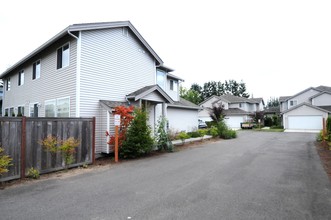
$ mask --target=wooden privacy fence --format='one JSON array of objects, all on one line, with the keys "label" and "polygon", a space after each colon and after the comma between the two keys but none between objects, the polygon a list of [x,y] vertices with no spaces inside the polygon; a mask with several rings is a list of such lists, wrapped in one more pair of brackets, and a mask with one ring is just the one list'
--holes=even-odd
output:
[{"label": "wooden privacy fence", "polygon": [[9,155],[12,159],[12,166],[9,167],[9,172],[0,176],[0,182],[7,181],[20,178],[24,178],[30,168],[38,169],[41,174],[64,169],[64,162],[61,153],[52,154],[44,150],[39,142],[50,134],[60,140],[65,140],[71,137],[73,137],[79,141],[80,145],[76,148],[76,152],[74,155],[74,163],[68,167],[74,167],[86,164],[94,163],[95,157],[95,118],[34,118],[22,117],[18,118],[4,117],[0,117],[0,139],[1,147],[5,149],[5,154]]}]

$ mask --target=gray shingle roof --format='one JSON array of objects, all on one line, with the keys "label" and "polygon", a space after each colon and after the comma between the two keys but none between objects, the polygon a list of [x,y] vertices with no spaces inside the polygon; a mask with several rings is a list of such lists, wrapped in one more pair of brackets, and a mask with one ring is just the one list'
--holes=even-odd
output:
[{"label": "gray shingle roof", "polygon": [[331,92],[331,87],[325,86],[321,86],[323,85],[316,87],[315,88],[315,89],[320,90],[326,92]]},{"label": "gray shingle roof", "polygon": [[232,108],[230,109],[224,110],[224,114],[227,116],[232,115],[246,115],[250,114],[250,113],[238,108]]},{"label": "gray shingle roof", "polygon": [[162,59],[160,58],[147,42],[140,34],[137,30],[131,23],[130,21],[118,21],[116,22],[106,22],[94,23],[74,24],[69,26],[63,30],[46,42],[26,56],[6,70],[2,74],[1,72],[0,78],[4,77],[12,71],[19,67],[21,65],[28,61],[35,56],[40,53],[48,47],[50,46],[58,40],[66,36],[72,36],[73,31],[74,32],[88,30],[95,30],[113,28],[124,27],[128,27],[135,35],[152,55],[157,61],[161,66],[163,63]]},{"label": "gray shingle roof", "polygon": [[181,98],[180,99],[179,101],[176,101],[172,104],[168,104],[169,107],[186,108],[187,109],[201,109],[201,107],[185,99]]}]

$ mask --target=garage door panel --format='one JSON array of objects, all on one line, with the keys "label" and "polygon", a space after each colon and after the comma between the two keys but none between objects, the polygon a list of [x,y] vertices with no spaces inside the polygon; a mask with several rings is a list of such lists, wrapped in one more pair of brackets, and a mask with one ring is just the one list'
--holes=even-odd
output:
[{"label": "garage door panel", "polygon": [[322,116],[288,116],[288,128],[291,129],[313,130],[321,130],[323,126],[322,123]]},{"label": "garage door panel", "polygon": [[243,117],[235,116],[226,116],[224,120],[228,127],[231,128],[240,128],[240,123],[244,122]]}]

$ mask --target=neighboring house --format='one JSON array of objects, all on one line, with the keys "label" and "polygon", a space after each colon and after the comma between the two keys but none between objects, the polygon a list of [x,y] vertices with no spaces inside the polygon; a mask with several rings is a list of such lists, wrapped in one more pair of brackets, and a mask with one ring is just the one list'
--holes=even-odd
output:
[{"label": "neighboring house", "polygon": [[226,123],[230,128],[235,129],[240,128],[241,123],[244,122],[251,121],[250,115],[264,110],[264,102],[262,98],[245,98],[227,94],[228,95],[217,96],[213,96],[203,102],[199,104],[203,109],[199,111],[199,119],[206,121],[212,121],[212,120],[209,114],[210,113],[209,109],[214,105],[223,106],[224,110],[225,118],[224,118]]},{"label": "neighboring house", "polygon": [[311,87],[304,90],[292,96],[284,96],[279,98],[280,102],[280,109],[282,116],[283,125],[285,129],[300,130],[321,130],[323,127],[323,118],[326,119],[331,112],[331,87],[323,86],[319,86],[317,87]]},{"label": "neighboring house", "polygon": [[79,24],[69,26],[0,75],[5,85],[3,109],[9,116],[20,114],[32,117],[96,117],[96,153],[109,152],[105,131],[109,130],[112,134],[114,120],[112,112],[117,105],[133,105],[147,108],[149,115],[149,122],[153,130],[161,114],[168,118],[170,128],[188,131],[198,127],[198,106],[179,98],[179,84],[184,80],[172,74],[173,70],[165,66],[160,58],[129,21],[114,22]]},{"label": "neighboring house", "polygon": [[279,116],[280,114],[280,107],[278,106],[276,107],[266,107],[264,110],[264,117],[270,117],[272,118],[274,116]]}]

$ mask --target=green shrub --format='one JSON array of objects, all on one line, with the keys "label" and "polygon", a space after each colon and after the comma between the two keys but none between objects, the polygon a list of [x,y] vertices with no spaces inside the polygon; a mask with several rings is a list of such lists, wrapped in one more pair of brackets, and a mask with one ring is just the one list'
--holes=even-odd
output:
[{"label": "green shrub", "polygon": [[210,127],[215,126],[218,124],[214,121],[208,121],[204,122],[206,123],[208,128],[212,128]]},{"label": "green shrub", "polygon": [[165,117],[161,116],[158,121],[157,131],[156,132],[155,137],[157,148],[159,151],[164,150],[170,152],[174,151],[173,150],[173,145],[171,141],[170,142],[169,134],[167,133],[165,128],[166,124],[167,121]]},{"label": "green shrub", "polygon": [[323,141],[323,131],[321,130],[316,136],[316,141],[320,142]]},{"label": "green shrub", "polygon": [[226,130],[222,133],[222,134],[221,138],[225,139],[229,139],[236,138],[237,136],[237,135],[236,131],[232,130],[228,130],[230,129]]},{"label": "green shrub", "polygon": [[147,123],[148,116],[146,111],[141,109],[136,109],[134,112],[134,118],[131,122],[126,133],[126,136],[119,151],[120,156],[123,158],[134,158],[139,157],[145,155],[149,153],[153,150],[154,142],[151,136],[151,130]]},{"label": "green shrub", "polygon": [[326,120],[326,130],[328,134],[331,134],[331,117],[328,117]]},{"label": "green shrub", "polygon": [[206,129],[200,129],[198,130],[200,137],[203,137],[207,134],[208,130]]},{"label": "green shrub", "polygon": [[214,138],[218,136],[219,135],[218,132],[218,128],[214,126],[212,126],[209,130],[209,134]]},{"label": "green shrub", "polygon": [[268,127],[272,126],[273,122],[271,117],[266,116],[264,119],[264,126],[268,126]]},{"label": "green shrub", "polygon": [[4,174],[2,173],[7,173],[9,171],[8,168],[10,166],[12,166],[12,158],[5,154],[4,153],[4,149],[0,147],[0,175]]},{"label": "green shrub", "polygon": [[200,133],[197,131],[193,131],[191,132],[187,132],[187,135],[192,138],[194,138],[201,137]]},{"label": "green shrub", "polygon": [[38,169],[34,169],[32,166],[28,171],[27,177],[28,176],[29,178],[38,179],[40,177],[40,173]]},{"label": "green shrub", "polygon": [[176,136],[182,141],[183,145],[184,143],[186,138],[187,139],[191,137],[185,132],[183,131],[181,132]]}]

